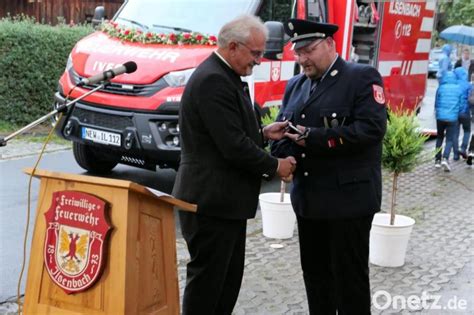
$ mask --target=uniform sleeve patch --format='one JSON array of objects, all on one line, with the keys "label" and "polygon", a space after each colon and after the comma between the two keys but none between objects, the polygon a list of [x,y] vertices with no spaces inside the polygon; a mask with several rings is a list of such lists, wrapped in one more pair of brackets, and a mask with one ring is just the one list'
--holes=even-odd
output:
[{"label": "uniform sleeve patch", "polygon": [[374,100],[378,103],[384,105],[385,103],[385,97],[383,87],[379,86],[380,85],[372,84]]}]

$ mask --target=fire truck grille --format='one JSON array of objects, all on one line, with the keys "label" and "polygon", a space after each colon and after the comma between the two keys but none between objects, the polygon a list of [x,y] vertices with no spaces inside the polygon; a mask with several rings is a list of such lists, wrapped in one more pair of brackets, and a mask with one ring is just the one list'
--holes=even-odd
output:
[{"label": "fire truck grille", "polygon": [[[168,85],[165,80],[161,79],[153,83],[145,85],[131,84],[125,84],[115,83],[111,82],[104,87],[100,92],[123,95],[132,96],[150,96],[167,87]],[[83,78],[77,74],[74,70],[70,70],[69,74],[72,79],[73,83],[77,85]],[[93,89],[100,85],[98,84],[92,84],[90,85],[84,85],[83,88],[92,90]]]},{"label": "fire truck grille", "polygon": [[75,107],[72,116],[78,118],[81,123],[84,124],[94,125],[117,130],[122,130],[128,127],[132,127],[133,123],[130,117],[100,113],[89,111],[81,108]]}]

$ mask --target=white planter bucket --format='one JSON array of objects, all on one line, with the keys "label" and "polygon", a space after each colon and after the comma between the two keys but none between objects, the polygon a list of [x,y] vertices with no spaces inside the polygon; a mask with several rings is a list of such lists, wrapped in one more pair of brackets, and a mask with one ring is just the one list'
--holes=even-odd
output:
[{"label": "white planter bucket", "polygon": [[382,213],[377,213],[374,217],[370,234],[370,262],[375,265],[387,267],[398,267],[403,265],[405,261],[405,256],[408,243],[415,220],[409,217],[401,215],[395,215],[395,222],[393,226],[390,225],[390,214]]},{"label": "white planter bucket", "polygon": [[285,239],[293,237],[295,223],[296,221],[296,217],[291,204],[290,195],[286,193],[284,199],[284,203],[280,202],[280,193],[265,193],[259,195],[260,206],[262,215],[263,235],[270,238]]}]

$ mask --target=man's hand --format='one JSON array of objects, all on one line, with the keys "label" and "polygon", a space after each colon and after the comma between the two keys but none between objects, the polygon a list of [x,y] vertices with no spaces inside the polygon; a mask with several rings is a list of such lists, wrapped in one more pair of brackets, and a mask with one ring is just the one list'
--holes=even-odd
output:
[{"label": "man's hand", "polygon": [[[291,133],[287,132],[286,134],[285,132],[285,137],[289,138],[290,139],[299,145],[304,147],[306,146],[305,142],[305,138],[307,137],[301,138],[301,135],[295,133]],[[298,128],[300,130],[302,134],[306,134],[307,132],[307,128],[303,126],[299,125],[297,125],[296,128]]]},{"label": "man's hand", "polygon": [[292,182],[293,178],[293,174],[289,175],[291,176],[286,177],[282,177],[281,180],[287,183],[288,183]]},{"label": "man's hand", "polygon": [[287,127],[289,123],[288,121],[284,121],[282,122],[275,122],[263,128],[263,134],[266,140],[267,139],[274,140],[278,140],[282,139],[285,135],[286,130],[287,132]]},{"label": "man's hand", "polygon": [[285,180],[286,179],[291,180],[292,173],[293,173],[296,167],[296,161],[294,157],[290,156],[284,159],[278,159],[279,163],[277,174],[283,179]]}]

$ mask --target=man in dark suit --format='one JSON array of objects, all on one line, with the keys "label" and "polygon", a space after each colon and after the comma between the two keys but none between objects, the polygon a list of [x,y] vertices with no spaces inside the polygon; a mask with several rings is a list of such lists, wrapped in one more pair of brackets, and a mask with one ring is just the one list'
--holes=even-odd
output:
[{"label": "man in dark suit", "polygon": [[255,217],[261,180],[278,175],[283,178],[289,177],[294,169],[295,158],[276,159],[261,148],[265,139],[281,139],[284,135],[288,122],[274,123],[262,129],[256,116],[246,83],[242,82],[241,77],[252,74],[253,67],[260,63],[265,46],[267,30],[258,18],[251,16],[242,16],[224,25],[218,34],[218,49],[195,70],[184,90],[179,117],[179,124],[181,131],[181,160],[173,192],[175,197],[198,205],[197,213],[179,212],[182,233],[190,253],[190,261],[187,266],[187,282],[183,299],[183,315],[231,314],[239,293],[244,267],[245,244],[247,219]]},{"label": "man in dark suit", "polygon": [[292,205],[297,215],[302,267],[310,314],[370,314],[370,295],[368,262],[370,229],[374,213],[380,210],[381,200],[381,164],[382,142],[386,127],[386,108],[381,76],[373,67],[346,62],[338,56],[332,36],[338,29],[337,25],[298,20],[291,20],[284,26],[294,45],[294,54],[304,73],[296,76],[288,82],[278,120],[288,120],[295,125],[299,131],[288,135],[283,139],[272,144],[272,153],[278,157],[295,156],[297,163],[291,195]]},{"label": "man in dark suit", "polygon": [[468,73],[468,81],[472,80],[472,76],[474,73],[474,59],[470,59],[470,49],[466,47],[462,50],[462,54],[461,58],[457,60],[453,68],[464,67]]}]

